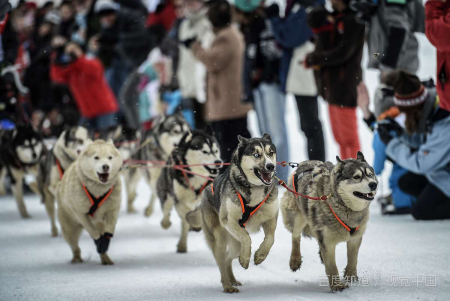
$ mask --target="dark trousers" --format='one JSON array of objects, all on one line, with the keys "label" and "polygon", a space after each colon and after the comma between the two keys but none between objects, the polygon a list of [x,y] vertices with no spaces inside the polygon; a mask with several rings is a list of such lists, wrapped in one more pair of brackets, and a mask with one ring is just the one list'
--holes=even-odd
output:
[{"label": "dark trousers", "polygon": [[251,138],[251,135],[247,128],[247,116],[242,118],[211,122],[211,126],[214,132],[220,146],[221,156],[223,162],[228,163],[231,161],[232,154],[237,147],[239,142],[237,136],[240,135],[246,138]]},{"label": "dark trousers", "polygon": [[407,193],[416,197],[418,199],[413,203],[412,210],[412,214],[415,219],[422,220],[427,220],[450,219],[450,199],[437,188],[433,185],[423,176],[408,172],[399,179],[399,185],[400,189]]},{"label": "dark trousers", "polygon": [[308,156],[309,160],[314,160],[325,161],[325,154],[324,137],[321,122],[319,118],[318,105],[318,101],[316,96],[303,96],[295,95],[296,100],[300,118],[300,126],[305,135],[307,140]]}]

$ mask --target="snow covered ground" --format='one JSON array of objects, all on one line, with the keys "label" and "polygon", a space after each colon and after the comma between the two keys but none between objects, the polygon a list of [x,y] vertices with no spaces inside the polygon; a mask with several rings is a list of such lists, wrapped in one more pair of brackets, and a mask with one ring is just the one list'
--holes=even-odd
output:
[{"label": "snow covered ground", "polygon": [[[144,218],[142,212],[149,198],[150,189],[141,182],[136,205],[140,213],[133,215],[127,214],[123,205],[109,253],[115,266],[101,266],[92,240],[86,232],[81,236],[80,245],[85,263],[77,265],[70,264],[71,252],[61,235],[56,238],[50,237],[50,225],[43,206],[36,196],[26,195],[26,202],[32,219],[20,220],[13,197],[0,197],[0,301],[21,300],[128,300],[356,300],[450,300],[450,221],[426,222],[414,221],[411,216],[393,217],[381,217],[378,203],[372,203],[370,220],[361,248],[358,263],[359,283],[341,293],[331,294],[324,276],[324,267],[320,262],[316,240],[302,239],[303,266],[299,272],[292,273],[288,266],[291,244],[290,234],[284,228],[280,218],[276,234],[275,243],[266,261],[260,266],[251,265],[248,270],[244,271],[236,260],[234,267],[236,276],[244,285],[239,294],[230,296],[222,293],[219,271],[201,233],[189,233],[188,254],[175,254],[180,229],[179,218],[173,213],[173,226],[168,230],[163,230],[159,225],[162,215],[158,205],[152,218]],[[297,111],[293,100],[289,99],[287,109],[287,119],[291,144],[291,161],[306,160],[304,140],[299,131]],[[435,52],[423,36],[420,36],[422,64],[420,74],[422,78],[434,77],[435,63]],[[325,128],[327,147],[327,158],[333,162],[338,149],[331,135],[326,107],[322,102],[321,115]],[[370,162],[374,156],[371,149],[371,134],[361,121],[359,128],[363,151]],[[337,250],[337,262],[340,272],[344,269],[346,262],[346,248],[342,243]],[[365,78],[372,95],[378,80],[378,72],[366,71]],[[263,239],[263,233],[252,236],[254,252]],[[251,116],[252,131],[256,133],[255,118]],[[385,184],[382,192],[387,193],[387,188]],[[385,183],[388,177],[382,176]]]}]

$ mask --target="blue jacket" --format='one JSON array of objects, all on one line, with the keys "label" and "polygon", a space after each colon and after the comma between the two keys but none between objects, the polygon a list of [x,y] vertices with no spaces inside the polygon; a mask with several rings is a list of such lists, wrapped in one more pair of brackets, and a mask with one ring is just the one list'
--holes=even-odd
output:
[{"label": "blue jacket", "polygon": [[425,134],[423,134],[422,144],[411,147],[411,140],[409,140],[407,145],[401,137],[392,139],[387,146],[386,154],[394,160],[398,164],[404,168],[414,173],[425,175],[431,184],[432,184],[442,191],[446,196],[450,197],[450,115],[443,118],[437,118],[438,114],[445,116],[443,109],[435,109],[430,121],[430,126]]},{"label": "blue jacket", "polygon": [[[280,82],[283,90],[285,90],[288,72],[293,52],[293,50],[312,38],[313,34],[307,23],[307,14],[305,8],[301,7],[297,11],[293,12],[283,19],[279,17],[272,18],[270,19],[274,35],[277,42],[283,49],[283,54],[280,65]],[[316,3],[323,3],[323,1],[319,1]]]}]

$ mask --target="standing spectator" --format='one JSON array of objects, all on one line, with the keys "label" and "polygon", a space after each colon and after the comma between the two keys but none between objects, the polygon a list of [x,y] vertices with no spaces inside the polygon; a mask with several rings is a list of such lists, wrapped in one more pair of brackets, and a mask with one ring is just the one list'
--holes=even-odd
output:
[{"label": "standing spectator", "polygon": [[59,10],[61,18],[61,22],[59,26],[58,33],[58,35],[62,36],[69,40],[71,39],[71,36],[75,29],[76,24],[75,19],[75,9],[73,3],[69,0],[65,0],[61,2],[59,9]]},{"label": "standing spectator", "polygon": [[[82,116],[80,123],[85,125],[92,130],[99,130],[107,128],[116,124],[116,113],[118,110],[118,105],[116,100],[104,77],[104,71],[101,62],[97,59],[88,59],[84,54],[80,46],[73,42],[69,42],[66,46],[63,54],[55,58],[51,66],[51,77],[53,81],[68,85],[74,97],[76,103]],[[61,47],[61,38],[57,37],[52,43],[54,47]]]},{"label": "standing spectator", "polygon": [[[195,58],[191,49],[180,43],[177,77],[182,97],[182,107],[193,108],[195,119],[195,128],[200,129],[205,128],[204,111],[204,104],[206,100],[205,90],[206,88],[206,69],[204,65]],[[178,38],[181,41],[187,40],[193,38],[197,39],[201,44],[204,49],[209,49],[213,38],[212,28],[207,16],[207,11],[204,0],[184,0],[185,16],[179,27]]]},{"label": "standing spectator", "polygon": [[440,107],[450,112],[450,0],[433,0],[431,1],[427,1],[425,6],[426,14],[426,34],[431,43],[437,48],[437,90],[440,100]]},{"label": "standing spectator", "polygon": [[300,118],[300,126],[306,137],[307,143],[308,159],[325,161],[325,151],[323,131],[319,116],[316,84],[314,80],[312,71],[305,70],[301,64],[306,54],[315,47],[309,42],[312,37],[312,33],[307,23],[306,16],[306,8],[316,2],[313,1],[288,0],[284,19],[279,17],[279,8],[277,4],[273,4],[266,9],[266,16],[270,19],[276,42],[281,46],[283,54],[280,63],[279,79],[282,90],[294,94],[296,101]]},{"label": "standing spectator", "polygon": [[387,145],[386,154],[399,165],[410,171],[399,180],[400,189],[418,198],[412,207],[412,214],[414,218],[422,220],[450,219],[450,142],[450,112],[439,108],[435,93],[431,94],[415,75],[400,71],[397,76],[397,80],[394,86],[395,94],[394,101],[400,111],[406,113],[406,132],[394,121],[377,126],[381,140]]},{"label": "standing spectator", "polygon": [[425,32],[424,11],[422,1],[418,0],[379,0],[378,5],[375,12],[370,19],[370,27],[368,39],[369,53],[369,68],[375,68],[379,69],[383,72],[395,69],[403,70],[413,74],[417,72],[419,65],[418,50],[419,44],[413,32]]},{"label": "standing spectator", "polygon": [[[238,146],[237,134],[246,137],[251,137],[247,127],[247,114],[251,107],[251,105],[241,103],[242,87],[242,81],[244,50],[244,43],[243,38],[239,31],[231,25],[231,8],[229,3],[224,0],[216,0],[211,5],[208,12],[208,17],[213,27],[215,38],[209,50],[205,50],[198,41],[192,44],[192,50],[195,57],[205,65],[208,71],[207,76],[208,80],[207,85],[207,101],[205,105],[205,119],[210,122],[216,135],[221,148],[221,155],[224,162],[230,162],[232,153]],[[187,46],[190,42],[184,41]]]},{"label": "standing spectator", "polygon": [[355,19],[355,13],[350,10],[348,6],[349,0],[331,0],[334,11],[329,16],[332,21],[332,31],[330,36],[333,40],[328,49],[317,49],[313,52],[307,55],[304,64],[315,69],[319,69],[318,74],[318,87],[320,87],[320,93],[329,104],[329,111],[332,129],[335,138],[340,147],[340,152],[341,158],[348,158],[355,157],[358,150],[360,150],[360,146],[357,128],[356,108],[357,104],[357,87],[362,79],[362,72],[361,63],[364,40],[364,25],[358,24]]},{"label": "standing spectator", "polygon": [[[282,53],[275,40],[270,21],[266,18],[265,13],[261,6],[262,0],[247,1],[245,0],[235,0],[235,12],[236,20],[240,25],[240,29],[244,35],[246,47],[245,51],[244,72],[243,84],[244,88],[244,96],[246,101],[252,101],[256,110],[260,130],[261,134],[270,133],[277,150],[277,159],[282,160],[289,161],[289,149],[287,133],[285,123],[285,95],[280,85],[279,76],[279,66]],[[289,171],[287,168],[282,168],[277,172],[281,179],[286,179]]]}]

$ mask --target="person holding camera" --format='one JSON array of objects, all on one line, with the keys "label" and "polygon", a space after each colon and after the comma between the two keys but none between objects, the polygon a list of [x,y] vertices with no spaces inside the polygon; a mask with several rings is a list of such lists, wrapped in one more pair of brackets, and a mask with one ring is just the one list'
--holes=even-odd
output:
[{"label": "person holding camera", "polygon": [[53,39],[52,44],[53,48],[62,50],[54,52],[50,70],[51,79],[55,82],[67,85],[71,91],[82,117],[80,121],[80,125],[85,125],[88,129],[95,130],[101,130],[117,124],[116,115],[118,111],[118,103],[104,76],[104,70],[100,61],[96,58],[90,59],[86,57],[81,47],[76,42],[67,42],[62,36],[58,36]]},{"label": "person holding camera", "polygon": [[393,120],[378,125],[378,131],[381,139],[386,145],[386,155],[409,172],[400,178],[399,185],[402,190],[417,198],[412,207],[412,214],[415,219],[425,220],[450,219],[450,159],[450,112],[439,107],[437,98],[420,81],[417,76],[401,71],[397,71],[397,79],[394,85],[394,103],[406,116],[405,129]]}]

